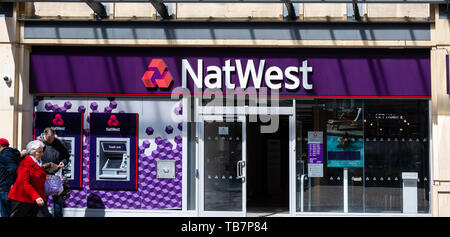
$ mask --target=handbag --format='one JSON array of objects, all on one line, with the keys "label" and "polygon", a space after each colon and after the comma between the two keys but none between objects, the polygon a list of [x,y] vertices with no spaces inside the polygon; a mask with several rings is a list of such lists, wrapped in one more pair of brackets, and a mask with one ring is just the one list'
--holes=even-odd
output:
[{"label": "handbag", "polygon": [[47,175],[47,177],[45,183],[45,194],[48,196],[58,195],[62,193],[63,191],[63,182],[62,177],[56,174],[54,175]]}]

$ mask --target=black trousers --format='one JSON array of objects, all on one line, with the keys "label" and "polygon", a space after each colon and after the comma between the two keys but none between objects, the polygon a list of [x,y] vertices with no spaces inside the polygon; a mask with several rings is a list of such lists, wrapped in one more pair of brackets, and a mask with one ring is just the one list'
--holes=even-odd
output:
[{"label": "black trousers", "polygon": [[11,213],[10,217],[49,217],[53,216],[49,213],[47,204],[46,203],[41,207],[36,204],[27,203],[21,202],[14,200],[10,200],[11,202]]}]

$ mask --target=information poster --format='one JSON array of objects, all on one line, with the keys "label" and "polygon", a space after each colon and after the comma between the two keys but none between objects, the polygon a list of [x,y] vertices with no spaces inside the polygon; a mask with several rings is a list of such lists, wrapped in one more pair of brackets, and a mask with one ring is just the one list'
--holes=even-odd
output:
[{"label": "information poster", "polygon": [[311,177],[323,177],[323,132],[319,131],[309,131],[308,134],[308,176]]}]

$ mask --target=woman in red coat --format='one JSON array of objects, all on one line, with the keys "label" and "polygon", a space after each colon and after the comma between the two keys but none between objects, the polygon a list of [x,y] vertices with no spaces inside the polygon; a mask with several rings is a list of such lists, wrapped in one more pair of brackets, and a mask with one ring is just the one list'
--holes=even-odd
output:
[{"label": "woman in red coat", "polygon": [[9,193],[9,197],[11,201],[11,217],[47,217],[51,216],[49,212],[46,203],[45,188],[46,174],[43,168],[41,159],[43,152],[44,145],[41,141],[35,140],[27,144],[26,149],[28,154],[20,164],[17,170],[17,178]]}]

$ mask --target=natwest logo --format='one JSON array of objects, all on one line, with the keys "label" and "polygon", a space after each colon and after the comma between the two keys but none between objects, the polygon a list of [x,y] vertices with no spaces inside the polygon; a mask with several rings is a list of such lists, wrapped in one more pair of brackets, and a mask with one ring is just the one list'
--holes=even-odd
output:
[{"label": "natwest logo", "polygon": [[53,118],[52,124],[55,126],[61,126],[65,123],[64,122],[60,114],[56,114],[54,120]]},{"label": "natwest logo", "polygon": [[119,124],[119,122],[116,116],[117,115],[111,115],[107,123],[109,127],[117,127]]},{"label": "natwest logo", "polygon": [[154,88],[157,86],[160,88],[169,88],[173,80],[171,75],[169,71],[168,70],[166,65],[162,59],[152,59],[148,67],[148,71],[146,71],[142,78],[142,82],[143,82],[146,88]]},{"label": "natwest logo", "polygon": [[107,122],[108,127],[106,127],[106,131],[111,132],[120,132],[120,128],[118,127],[119,125],[119,120],[118,120],[116,115],[111,115],[108,121]]}]

